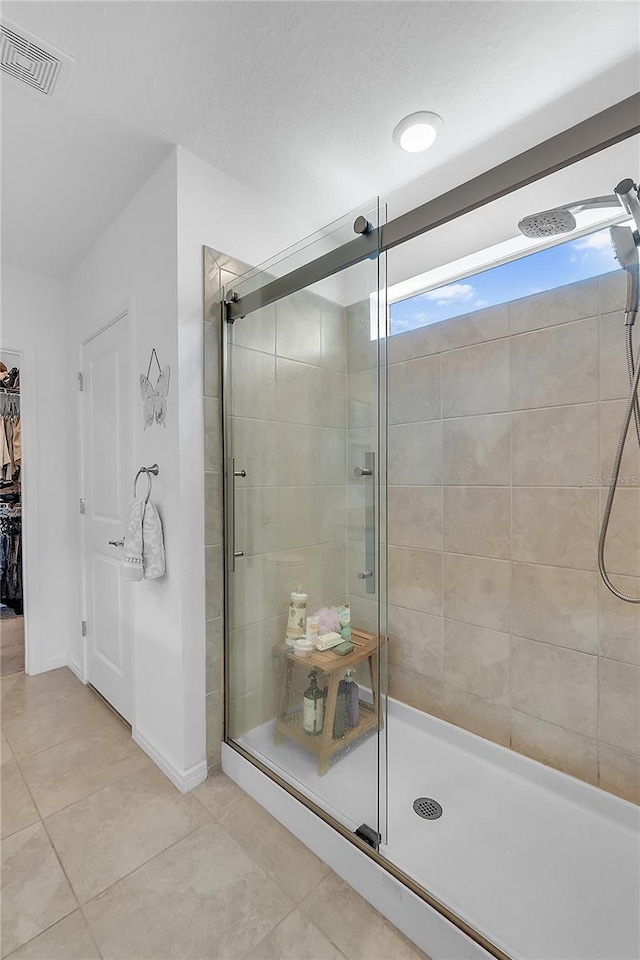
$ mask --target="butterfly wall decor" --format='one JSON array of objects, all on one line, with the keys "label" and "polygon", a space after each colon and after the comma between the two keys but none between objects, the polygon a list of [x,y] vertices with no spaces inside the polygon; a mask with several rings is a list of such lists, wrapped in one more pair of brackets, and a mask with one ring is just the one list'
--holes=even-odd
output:
[{"label": "butterfly wall decor", "polygon": [[[143,406],[144,430],[155,422],[166,427],[167,402],[166,398],[169,390],[170,372],[169,364],[162,369],[159,362],[156,350],[152,348],[147,374],[140,374],[140,383]],[[158,376],[154,386],[151,380],[151,369],[154,358],[158,369]]]}]

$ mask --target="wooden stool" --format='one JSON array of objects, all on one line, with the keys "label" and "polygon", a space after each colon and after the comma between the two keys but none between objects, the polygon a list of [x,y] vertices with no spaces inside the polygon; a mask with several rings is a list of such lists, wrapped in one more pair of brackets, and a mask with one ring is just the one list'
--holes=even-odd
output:
[{"label": "wooden stool", "polygon": [[[331,757],[377,725],[382,729],[384,718],[381,710],[378,686],[378,661],[379,647],[377,637],[352,628],[351,640],[356,647],[352,652],[344,656],[337,655],[332,649],[325,651],[314,650],[306,659],[296,656],[291,648],[282,643],[278,647],[278,652],[286,657],[280,701],[280,709],[276,724],[275,743],[280,744],[284,735],[318,756],[318,773],[323,776],[327,771]],[[323,731],[315,736],[304,731],[302,709],[289,714],[289,697],[293,672],[297,666],[308,674],[313,670],[328,675],[328,688],[324,712]],[[343,737],[334,740],[333,733],[339,683],[346,671],[354,668],[364,660],[368,660],[374,704],[359,701],[359,722],[356,727],[348,728]]]}]

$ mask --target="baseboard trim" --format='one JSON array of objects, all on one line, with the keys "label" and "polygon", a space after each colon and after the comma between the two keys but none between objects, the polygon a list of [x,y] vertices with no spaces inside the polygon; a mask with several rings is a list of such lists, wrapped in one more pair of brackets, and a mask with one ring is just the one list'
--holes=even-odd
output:
[{"label": "baseboard trim", "polygon": [[162,751],[134,726],[132,732],[132,738],[156,764],[182,793],[187,793],[207,779],[207,766],[206,759],[186,770],[182,770],[164,755]]},{"label": "baseboard trim", "polygon": [[68,662],[67,656],[64,653],[56,656],[48,658],[47,660],[43,661],[41,670],[37,672],[46,672],[66,666]]},{"label": "baseboard trim", "polygon": [[83,684],[86,684],[82,669],[71,657],[67,656],[64,661],[64,665],[66,665],[77,677]]}]

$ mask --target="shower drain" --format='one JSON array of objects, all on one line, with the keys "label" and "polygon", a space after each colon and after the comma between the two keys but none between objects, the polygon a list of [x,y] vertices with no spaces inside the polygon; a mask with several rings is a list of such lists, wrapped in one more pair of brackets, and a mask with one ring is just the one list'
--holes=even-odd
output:
[{"label": "shower drain", "polygon": [[440,818],[443,812],[441,805],[432,798],[420,797],[414,801],[413,806],[414,811],[421,817],[425,819],[434,820]]}]

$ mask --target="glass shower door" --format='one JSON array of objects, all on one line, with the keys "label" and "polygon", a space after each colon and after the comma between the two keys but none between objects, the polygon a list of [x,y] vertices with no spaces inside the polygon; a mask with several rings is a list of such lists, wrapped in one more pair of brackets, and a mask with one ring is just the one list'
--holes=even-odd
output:
[{"label": "glass shower door", "polygon": [[[375,255],[310,287],[301,288],[223,325],[225,407],[227,615],[227,738],[349,829],[367,826],[372,837],[385,833],[384,665],[386,622],[384,557],[382,552],[386,479],[383,418],[384,340],[377,335],[384,316],[382,261]],[[239,301],[351,240],[358,241],[353,214],[267,264],[240,277],[225,294]],[[362,211],[370,231],[378,231],[378,203]]]}]

